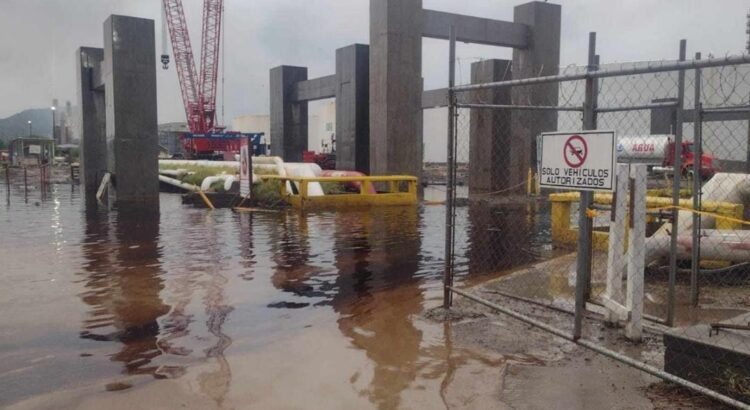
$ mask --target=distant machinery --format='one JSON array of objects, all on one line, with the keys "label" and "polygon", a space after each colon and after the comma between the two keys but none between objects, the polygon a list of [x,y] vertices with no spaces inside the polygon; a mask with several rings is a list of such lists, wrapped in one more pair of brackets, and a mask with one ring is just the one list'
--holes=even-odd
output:
[{"label": "distant machinery", "polygon": [[[242,133],[224,131],[225,127],[216,124],[216,116],[217,78],[218,74],[223,6],[223,0],[203,0],[203,8],[200,71],[196,70],[195,62],[182,3],[182,0],[162,0],[165,23],[168,29],[188,125],[190,132],[183,135],[181,141],[186,154],[190,157],[217,158],[225,153],[238,152]],[[164,40],[161,61],[164,69],[168,69],[170,59]],[[166,29],[162,37],[166,40]]]}]

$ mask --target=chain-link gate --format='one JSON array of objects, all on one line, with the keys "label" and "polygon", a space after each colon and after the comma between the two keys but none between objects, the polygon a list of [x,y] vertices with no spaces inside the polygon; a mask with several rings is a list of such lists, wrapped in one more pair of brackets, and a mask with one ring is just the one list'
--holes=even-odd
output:
[{"label": "chain-link gate", "polygon": [[[446,306],[450,306],[453,294],[464,296],[659,377],[675,382],[734,406],[750,404],[750,231],[746,207],[750,200],[750,56],[686,60],[683,40],[678,61],[600,65],[591,33],[588,66],[562,68],[560,75],[513,80],[511,62],[500,60],[481,61],[472,65],[472,84],[453,85],[454,44],[451,40],[451,68],[448,152],[448,210],[446,220]],[[617,140],[617,187],[614,192],[553,191],[539,188],[537,141],[541,132],[596,130],[614,130]],[[496,276],[479,293],[453,288],[453,276],[466,274]],[[623,349],[624,338],[640,343]]]}]

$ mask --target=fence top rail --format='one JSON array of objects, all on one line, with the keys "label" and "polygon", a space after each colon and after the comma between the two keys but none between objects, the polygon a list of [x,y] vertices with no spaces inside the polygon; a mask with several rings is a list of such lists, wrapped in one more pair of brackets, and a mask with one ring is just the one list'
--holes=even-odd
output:
[{"label": "fence top rail", "polygon": [[331,177],[323,177],[289,176],[267,175],[258,175],[259,178],[264,179],[274,179],[278,180],[300,182],[304,181],[309,182],[362,182],[366,181],[373,182],[400,182],[404,181],[409,182],[417,182],[417,177],[404,175],[382,176],[353,176]]},{"label": "fence top rail", "polygon": [[484,89],[531,85],[555,82],[571,81],[631,75],[705,68],[746,64],[750,63],[750,54],[741,54],[743,55],[728,56],[720,58],[666,62],[651,62],[644,66],[635,66],[575,73],[536,77],[485,83],[461,85],[450,88],[454,92],[464,92]]}]

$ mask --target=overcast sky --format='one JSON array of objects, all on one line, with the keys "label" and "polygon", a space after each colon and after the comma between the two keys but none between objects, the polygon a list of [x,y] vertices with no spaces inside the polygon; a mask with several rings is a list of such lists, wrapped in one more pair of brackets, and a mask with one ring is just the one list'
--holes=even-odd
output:
[{"label": "overcast sky", "polygon": [[[226,124],[235,116],[246,114],[264,114],[268,112],[268,69],[283,64],[308,66],[310,78],[334,73],[334,49],[353,43],[368,43],[368,0],[225,0],[226,43],[225,96]],[[0,0],[0,119],[27,108],[49,106],[53,98],[75,101],[75,49],[80,46],[102,46],[102,22],[112,13],[156,19],[157,54],[161,54],[160,0]],[[688,56],[697,51],[719,55],[741,53],[745,46],[745,15],[750,5],[749,0],[632,0],[622,1],[600,0],[562,0],[562,37],[561,64],[582,63],[586,60],[587,32],[598,32],[598,49],[602,63],[676,58],[680,38],[688,39]],[[423,0],[426,8],[512,21],[512,8],[523,1],[503,0]],[[169,71],[158,70],[159,122],[184,121],[184,113],[173,63]],[[426,89],[444,87],[447,81],[447,41],[424,39],[423,73]],[[466,81],[471,62],[481,58],[509,58],[510,49],[459,44],[458,49],[459,73]],[[202,0],[183,0],[194,47],[199,44]]]}]

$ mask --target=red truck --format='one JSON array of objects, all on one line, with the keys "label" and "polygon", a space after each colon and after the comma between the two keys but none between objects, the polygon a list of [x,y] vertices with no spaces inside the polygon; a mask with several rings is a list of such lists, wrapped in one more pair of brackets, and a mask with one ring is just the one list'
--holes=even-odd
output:
[{"label": "red truck", "polygon": [[[675,161],[675,148],[674,135],[650,135],[648,136],[626,136],[618,138],[617,149],[618,162],[625,163],[645,163],[653,166],[653,170],[659,172],[673,172]],[[693,141],[682,141],[682,162],[680,171],[682,176],[692,176],[696,163]],[[701,178],[709,179],[719,170],[719,162],[714,156],[704,150],[701,155],[700,174]]]}]

